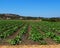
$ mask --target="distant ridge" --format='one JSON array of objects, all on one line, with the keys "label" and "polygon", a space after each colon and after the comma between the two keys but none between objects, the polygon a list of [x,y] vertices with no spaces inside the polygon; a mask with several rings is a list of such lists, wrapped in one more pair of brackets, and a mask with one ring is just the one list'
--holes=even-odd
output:
[{"label": "distant ridge", "polygon": [[16,14],[0,14],[0,19],[20,19],[24,17]]},{"label": "distant ridge", "polygon": [[0,14],[0,20],[3,19],[7,19],[5,20],[9,19],[13,19],[22,20],[37,20],[50,21],[55,21],[53,22],[57,21],[60,21],[60,17],[53,17],[49,18],[39,17],[35,17],[27,16],[23,16],[15,14]]},{"label": "distant ridge", "polygon": [[0,19],[39,19],[41,17],[36,17],[26,16],[22,16],[15,14],[0,14]]}]

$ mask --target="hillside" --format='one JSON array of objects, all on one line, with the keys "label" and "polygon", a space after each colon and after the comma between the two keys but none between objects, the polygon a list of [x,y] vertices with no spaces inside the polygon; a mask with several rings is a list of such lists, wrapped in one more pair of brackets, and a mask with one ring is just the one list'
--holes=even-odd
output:
[{"label": "hillside", "polygon": [[0,14],[0,19],[19,19],[24,18],[22,16],[14,14]]},{"label": "hillside", "polygon": [[19,19],[28,20],[32,20],[30,19],[34,20],[38,19],[42,19],[42,17],[36,17],[26,16],[22,16],[15,14],[0,14],[0,19]]},{"label": "hillside", "polygon": [[53,17],[49,18],[39,17],[35,17],[27,16],[23,16],[15,14],[0,14],[0,19],[7,19],[5,20],[9,19],[20,20],[36,20],[49,21],[55,21],[53,22],[57,21],[60,21],[60,17]]}]

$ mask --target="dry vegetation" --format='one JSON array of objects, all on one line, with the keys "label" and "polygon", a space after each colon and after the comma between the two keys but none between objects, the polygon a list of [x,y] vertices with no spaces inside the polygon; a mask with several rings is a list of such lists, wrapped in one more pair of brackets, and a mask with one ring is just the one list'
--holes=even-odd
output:
[{"label": "dry vegetation", "polygon": [[60,45],[20,45],[10,46],[6,45],[4,46],[0,46],[0,48],[60,48]]}]

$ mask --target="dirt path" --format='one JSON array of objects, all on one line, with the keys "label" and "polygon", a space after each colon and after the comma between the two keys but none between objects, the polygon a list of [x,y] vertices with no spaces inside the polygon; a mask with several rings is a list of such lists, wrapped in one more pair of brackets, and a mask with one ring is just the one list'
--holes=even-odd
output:
[{"label": "dirt path", "polygon": [[58,43],[54,42],[51,38],[48,38],[44,39],[47,43],[49,45],[56,45]]},{"label": "dirt path", "polygon": [[54,31],[52,32],[56,34],[54,35],[60,36],[60,32],[59,34],[58,31]]},{"label": "dirt path", "polygon": [[17,36],[20,31],[20,28],[17,28],[19,29],[7,38],[12,39],[13,39]]},{"label": "dirt path", "polygon": [[34,41],[28,39],[30,30],[31,30],[31,26],[29,24],[28,28],[27,33],[23,35],[22,40],[22,44],[25,45],[39,45],[39,43],[38,42],[34,42]]},{"label": "dirt path", "polygon": [[12,39],[13,39],[17,36],[20,31],[21,30],[19,29],[24,26],[24,24],[20,27],[19,26],[16,32],[15,32],[11,35],[4,39],[1,39],[0,41],[0,45],[10,45],[7,41],[7,40]]},{"label": "dirt path", "polygon": [[1,40],[0,45],[9,45],[9,42],[8,44],[7,40],[12,39],[13,39],[17,36],[20,31],[20,28],[18,28],[18,30],[14,33],[6,38]]},{"label": "dirt path", "polygon": [[[51,44],[55,45],[58,44],[50,38],[44,38],[44,39],[48,45],[53,45]],[[39,30],[41,34],[45,34],[45,33],[41,31],[39,27],[38,26],[38,30]]]},{"label": "dirt path", "polygon": [[14,39],[18,34],[20,30],[20,27],[16,32],[4,39],[3,38],[0,42],[0,45],[7,45],[8,44],[7,40],[12,39]]},{"label": "dirt path", "polygon": [[20,28],[24,26],[24,24],[20,27],[18,27],[18,30],[11,35],[6,38],[8,39],[13,39],[17,36],[20,31]]},{"label": "dirt path", "polygon": [[0,44],[0,48],[60,48],[60,44],[58,45],[12,45],[14,46],[8,45],[3,45],[1,46]]}]

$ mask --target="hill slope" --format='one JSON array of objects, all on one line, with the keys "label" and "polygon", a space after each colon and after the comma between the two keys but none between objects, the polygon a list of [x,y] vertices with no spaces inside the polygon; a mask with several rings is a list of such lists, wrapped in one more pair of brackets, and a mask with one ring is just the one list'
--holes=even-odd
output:
[{"label": "hill slope", "polygon": [[53,22],[57,21],[60,21],[60,17],[56,17],[48,18],[40,17],[36,17],[26,16],[22,16],[15,14],[0,14],[0,19],[14,19],[27,20],[32,20],[30,19],[34,20],[38,20],[49,21],[55,21]]}]

